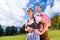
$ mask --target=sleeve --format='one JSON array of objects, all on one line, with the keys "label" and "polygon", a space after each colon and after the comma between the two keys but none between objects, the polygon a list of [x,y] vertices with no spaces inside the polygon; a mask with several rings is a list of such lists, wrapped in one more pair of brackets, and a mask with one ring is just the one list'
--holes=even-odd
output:
[{"label": "sleeve", "polygon": [[27,24],[28,19],[25,23],[25,26],[27,26],[28,22]]},{"label": "sleeve", "polygon": [[26,19],[25,26],[25,30],[28,26],[27,27],[28,23]]},{"label": "sleeve", "polygon": [[42,19],[42,17],[36,15],[35,17],[36,23],[39,23]]}]

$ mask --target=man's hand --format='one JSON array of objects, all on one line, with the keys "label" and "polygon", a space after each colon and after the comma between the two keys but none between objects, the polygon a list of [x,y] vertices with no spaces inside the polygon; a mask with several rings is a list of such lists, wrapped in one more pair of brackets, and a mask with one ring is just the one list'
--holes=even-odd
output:
[{"label": "man's hand", "polygon": [[43,35],[42,34],[38,29],[36,30],[35,28],[34,32],[39,35]]},{"label": "man's hand", "polygon": [[34,31],[32,30],[34,29],[28,26],[25,30],[25,31],[30,32]]}]

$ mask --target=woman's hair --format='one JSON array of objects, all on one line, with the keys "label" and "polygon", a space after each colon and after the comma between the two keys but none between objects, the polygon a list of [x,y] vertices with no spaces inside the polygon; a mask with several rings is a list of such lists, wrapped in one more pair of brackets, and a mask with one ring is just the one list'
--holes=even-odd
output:
[{"label": "woman's hair", "polygon": [[32,8],[28,8],[27,11],[28,12],[32,11],[33,13],[32,17],[34,18],[34,12]]},{"label": "woman's hair", "polygon": [[28,13],[31,9],[32,12],[34,10],[32,8],[28,8],[27,11]]}]

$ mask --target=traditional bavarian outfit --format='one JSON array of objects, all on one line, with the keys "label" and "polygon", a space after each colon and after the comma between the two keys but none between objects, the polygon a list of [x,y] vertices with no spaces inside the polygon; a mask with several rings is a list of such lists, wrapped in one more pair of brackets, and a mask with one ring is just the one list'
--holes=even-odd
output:
[{"label": "traditional bavarian outfit", "polygon": [[[46,14],[38,13],[36,15],[43,18],[45,20],[50,24],[51,22],[50,18],[46,15]],[[40,35],[40,40],[49,40],[48,33],[48,27],[46,32],[45,30],[45,33],[42,35]],[[41,33],[44,28],[44,24],[40,22],[38,26],[40,31]]]},{"label": "traditional bavarian outfit", "polygon": [[27,26],[33,28],[34,29],[33,31],[28,33],[27,38],[26,40],[40,40],[40,35],[39,35],[35,33],[34,34],[34,30],[39,30],[38,29],[38,25],[37,25],[41,19],[40,17],[36,16],[34,18],[33,16],[32,22],[29,22],[29,19],[27,22]]}]

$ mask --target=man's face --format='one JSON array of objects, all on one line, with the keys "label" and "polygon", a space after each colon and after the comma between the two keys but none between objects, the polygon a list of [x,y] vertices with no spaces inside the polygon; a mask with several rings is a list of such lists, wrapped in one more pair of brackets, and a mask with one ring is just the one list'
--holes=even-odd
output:
[{"label": "man's face", "polygon": [[39,6],[36,7],[36,12],[40,12],[41,11],[41,7]]}]

